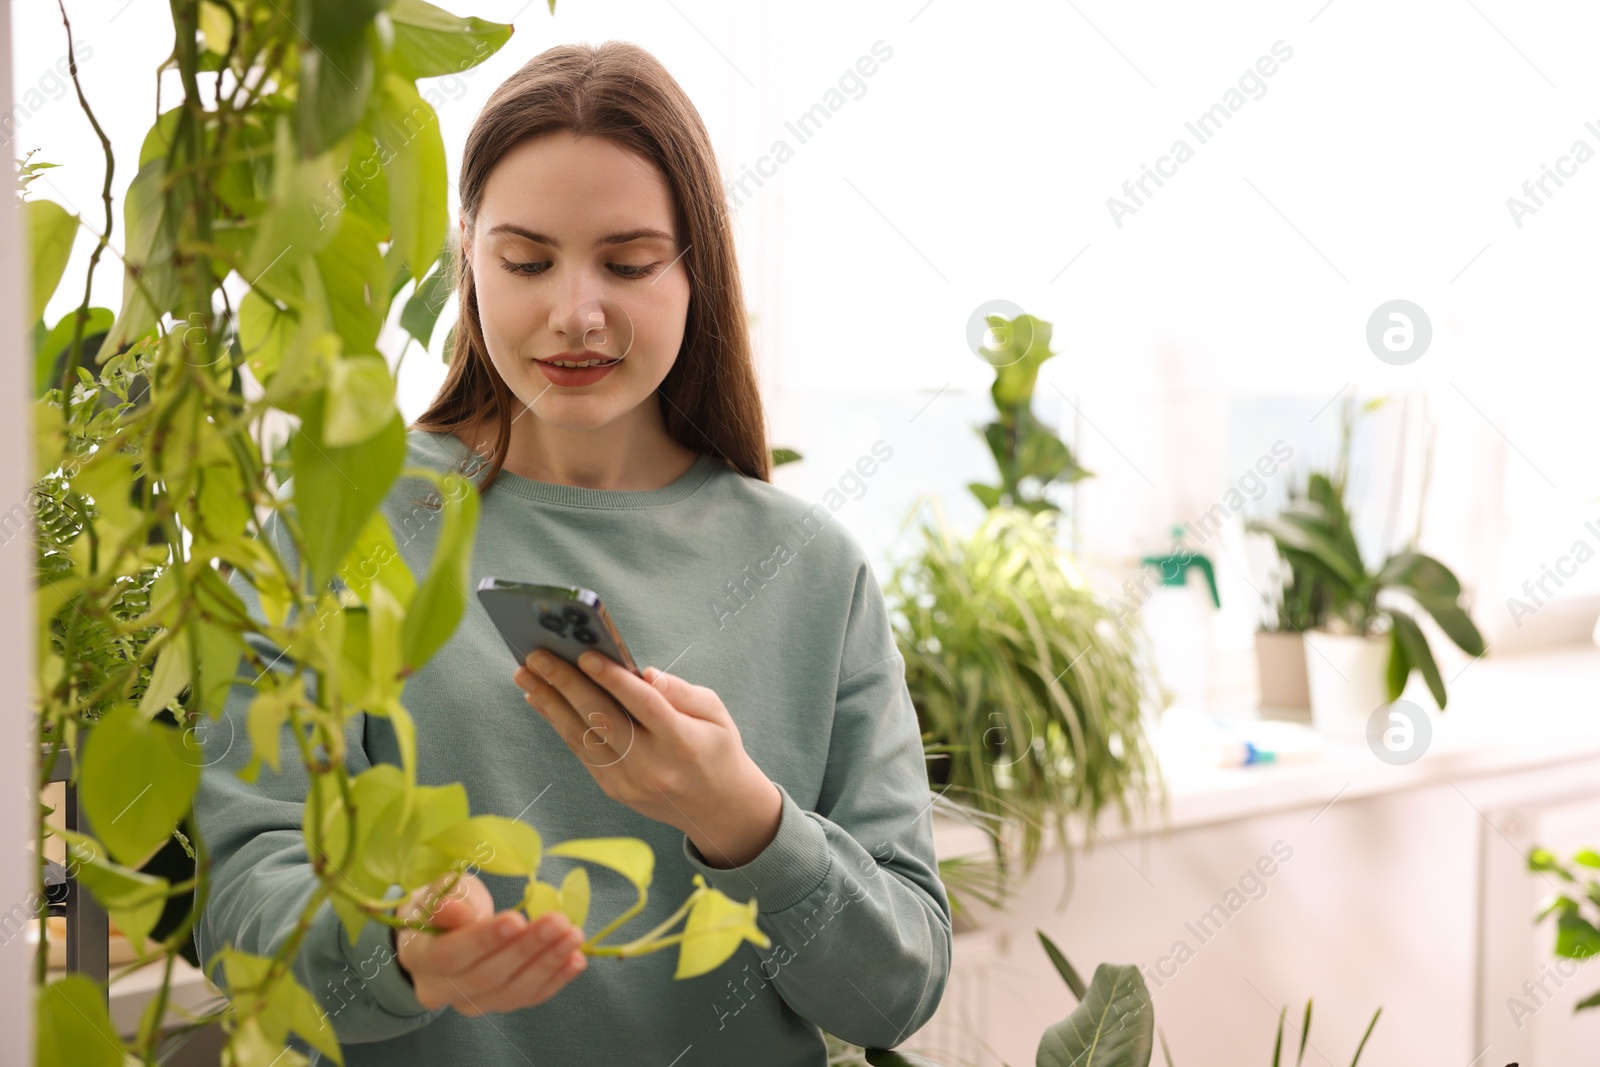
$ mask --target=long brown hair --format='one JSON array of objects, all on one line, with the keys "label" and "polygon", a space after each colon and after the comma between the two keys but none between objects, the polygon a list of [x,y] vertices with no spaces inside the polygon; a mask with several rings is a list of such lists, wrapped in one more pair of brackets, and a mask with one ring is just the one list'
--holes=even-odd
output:
[{"label": "long brown hair", "polygon": [[[556,131],[602,137],[655,163],[674,196],[678,231],[688,250],[679,261],[688,274],[691,288],[682,348],[656,393],[668,434],[688,449],[718,457],[740,473],[765,481],[772,480],[765,417],[755,371],[730,219],[712,145],[698,113],[678,83],[651,53],[632,43],[610,41],[600,45],[570,44],[551,48],[533,58],[494,91],[473,126],[464,147],[459,187],[462,220],[472,230],[489,174],[507,151],[522,141]],[[454,281],[459,313],[445,381],[430,406],[411,427],[448,433],[477,423],[491,410],[498,417],[498,435],[480,491],[490,488],[508,453],[515,398],[489,358],[482,334],[472,270],[452,231]]]}]

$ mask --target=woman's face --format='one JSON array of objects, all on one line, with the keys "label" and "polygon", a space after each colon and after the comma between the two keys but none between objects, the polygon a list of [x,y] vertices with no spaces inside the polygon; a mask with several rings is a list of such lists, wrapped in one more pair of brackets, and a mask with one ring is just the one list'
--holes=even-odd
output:
[{"label": "woman's face", "polygon": [[[655,407],[642,408],[673,365],[684,335],[690,288],[676,231],[673,195],[655,165],[605,139],[560,131],[521,143],[506,154],[489,175],[472,232],[462,232],[475,284],[479,316],[490,360],[521,405],[513,419],[528,411],[550,425],[576,431],[597,429],[635,410],[659,418]],[[540,361],[618,360],[607,370],[574,371],[542,365]]]}]

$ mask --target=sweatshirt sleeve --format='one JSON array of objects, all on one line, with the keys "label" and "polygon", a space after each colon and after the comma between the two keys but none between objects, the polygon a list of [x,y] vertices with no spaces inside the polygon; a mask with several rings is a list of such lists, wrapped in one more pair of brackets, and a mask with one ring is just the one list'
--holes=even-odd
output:
[{"label": "sweatshirt sleeve", "polygon": [[780,783],[782,811],[776,837],[754,858],[738,868],[712,868],[685,834],[684,855],[708,883],[739,902],[759,898],[758,924],[774,941],[762,968],[791,1009],[835,1036],[868,1048],[893,1048],[931,1019],[949,978],[952,946],[951,912],[933,848],[930,788],[918,724],[880,590],[868,564],[859,561],[841,665],[825,775],[815,811],[805,810]]},{"label": "sweatshirt sleeve", "polygon": [[[194,805],[195,822],[210,852],[212,871],[211,893],[194,932],[200,963],[220,986],[224,980],[221,967],[211,971],[213,957],[225,946],[270,957],[292,932],[317,884],[301,830],[309,781],[288,725],[283,728],[281,775],[264,766],[254,785],[237,776],[252,754],[246,715],[256,691],[254,683],[234,682],[219,719],[208,725],[202,748],[206,764]],[[341,1044],[385,1040],[422,1027],[446,1009],[427,1010],[419,1003],[394,954],[388,925],[369,920],[353,945],[329,902],[322,902],[293,964],[294,975],[322,1006]],[[364,745],[366,715],[358,713],[346,723],[346,765],[352,777],[370,766]],[[251,632],[245,638],[270,669],[287,673],[295,661],[263,633]],[[236,571],[229,582],[260,626],[266,621],[254,587]],[[265,531],[294,571],[293,545],[278,535],[277,515],[271,517]],[[246,658],[242,664],[246,677],[258,670]],[[307,693],[315,694],[315,676],[308,674]]]}]

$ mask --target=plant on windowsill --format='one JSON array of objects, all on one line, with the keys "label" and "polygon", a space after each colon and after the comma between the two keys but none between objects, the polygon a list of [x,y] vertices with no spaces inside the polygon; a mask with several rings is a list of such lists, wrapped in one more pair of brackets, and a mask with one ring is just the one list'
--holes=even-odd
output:
[{"label": "plant on windowsill", "polygon": [[[1275,566],[1267,576],[1267,592],[1262,604],[1261,622],[1255,636],[1260,708],[1263,716],[1301,721],[1310,719],[1310,700],[1306,670],[1305,632],[1325,624],[1327,617],[1327,595],[1314,564],[1297,551],[1287,555],[1271,549]],[[1292,509],[1305,499],[1308,492],[1300,480],[1289,484],[1287,504]]]},{"label": "plant on windowsill", "polygon": [[1113,806],[1130,822],[1135,801],[1147,804],[1153,791],[1166,796],[1143,725],[1143,708],[1155,698],[1152,679],[1140,669],[1142,632],[1135,626],[1118,628],[1109,609],[1098,601],[1072,555],[1058,545],[1059,511],[1048,491],[1087,476],[1065,444],[1031,414],[1031,403],[1039,366],[1049,357],[1050,324],[1023,314],[1012,321],[991,315],[990,326],[1000,345],[983,353],[997,372],[992,394],[999,416],[980,431],[1000,467],[1001,485],[969,487],[989,511],[970,536],[954,533],[934,499],[934,521],[923,520],[915,553],[891,575],[885,591],[936,794],[969,810],[989,835],[996,870],[989,905],[1003,904],[1011,875],[1009,838],[1019,835],[1022,873],[1032,868],[1052,826],[1070,870],[1069,821],[1078,816],[1091,827]]},{"label": "plant on windowsill", "polygon": [[1304,498],[1294,501],[1275,516],[1247,523],[1246,530],[1270,535],[1280,555],[1323,594],[1324,618],[1305,633],[1313,719],[1318,729],[1347,736],[1364,734],[1371,713],[1400,696],[1412,671],[1419,671],[1441,711],[1447,703],[1446,687],[1426,637],[1409,607],[1424,610],[1454,644],[1470,655],[1481,656],[1487,651],[1482,637],[1461,603],[1462,589],[1455,575],[1435,558],[1407,548],[1390,556],[1375,570],[1369,570],[1361,558],[1345,496],[1348,469],[1349,417],[1340,464],[1333,478],[1319,472],[1309,474]]}]

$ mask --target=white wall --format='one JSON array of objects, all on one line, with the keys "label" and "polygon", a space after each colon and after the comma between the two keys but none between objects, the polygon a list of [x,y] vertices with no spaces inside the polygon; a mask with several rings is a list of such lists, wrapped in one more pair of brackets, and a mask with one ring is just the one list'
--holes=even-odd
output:
[{"label": "white wall", "polygon": [[[0,805],[0,849],[7,858],[0,866],[0,902],[4,902],[7,936],[0,938],[0,1032],[7,1035],[9,1048],[32,1050],[34,1029],[33,952],[27,938],[14,935],[13,916],[24,913],[38,874],[31,862],[38,773],[31,700],[18,693],[31,693],[31,686],[13,684],[10,697],[0,704],[0,782],[4,787],[4,801]],[[0,602],[29,605],[29,610],[7,612],[0,620],[0,670],[9,680],[32,679],[35,659],[33,597],[34,549],[31,537],[12,537],[0,542]],[[33,448],[28,400],[32,386],[27,361],[15,357],[0,360],[0,443],[0,499],[14,515],[32,482]],[[3,346],[13,354],[24,351],[21,213],[14,210],[0,214],[0,322],[11,323]],[[0,0],[0,108],[10,108],[12,79],[12,21],[9,0]]]}]

